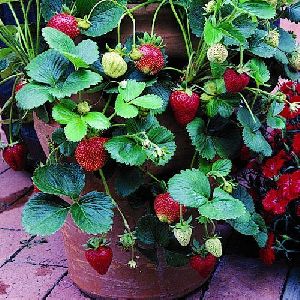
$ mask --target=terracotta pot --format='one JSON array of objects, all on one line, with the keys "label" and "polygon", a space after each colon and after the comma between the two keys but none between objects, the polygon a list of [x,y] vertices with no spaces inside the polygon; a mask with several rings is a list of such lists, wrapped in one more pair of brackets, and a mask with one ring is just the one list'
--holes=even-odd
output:
[{"label": "terracotta pot", "polygon": [[[123,233],[124,227],[121,219],[117,213],[115,213],[113,228],[109,235],[113,252],[113,262],[107,274],[102,276],[92,269],[84,257],[84,250],[82,246],[90,236],[84,233],[77,228],[69,216],[62,230],[64,241],[65,249],[68,261],[69,276],[80,289],[87,294],[93,297],[98,297],[124,299],[174,299],[185,295],[200,287],[208,278],[201,277],[198,273],[191,269],[189,265],[178,268],[167,266],[162,254],[158,253],[158,266],[152,263],[144,256],[140,254],[137,260],[138,264],[138,268],[134,269],[130,269],[127,265],[130,255],[123,250],[117,245],[118,235]],[[55,124],[49,125],[38,119],[35,114],[34,119],[36,131],[46,155],[49,153],[48,146],[48,139],[57,127]],[[139,217],[144,214],[144,209],[138,210],[130,208],[125,199],[121,199],[113,195],[125,214],[131,227],[134,228]],[[103,191],[102,182],[90,173],[87,176],[85,192],[93,190]],[[219,230],[224,242],[229,227],[222,225],[218,225]],[[199,240],[203,234],[203,228],[197,226],[198,230],[195,234]]]}]

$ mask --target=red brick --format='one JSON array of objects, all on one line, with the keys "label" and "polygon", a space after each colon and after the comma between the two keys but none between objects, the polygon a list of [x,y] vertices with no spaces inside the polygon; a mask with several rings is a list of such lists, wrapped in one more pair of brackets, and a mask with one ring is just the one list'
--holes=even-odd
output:
[{"label": "red brick", "polygon": [[0,215],[0,228],[11,229],[20,230],[22,229],[21,218],[22,211],[23,207],[21,206],[17,207],[14,207],[5,211],[3,211]]},{"label": "red brick", "polygon": [[11,169],[10,169],[0,176],[0,187],[1,185],[0,194],[0,203],[8,203],[8,204],[12,203],[19,197],[27,191],[32,185],[32,181],[30,177],[30,174],[24,171],[15,171]]},{"label": "red brick", "polygon": [[217,269],[209,286],[209,288],[204,297],[205,300],[249,300],[255,299],[266,300],[271,300],[280,299],[281,293],[285,280],[287,272],[287,268],[286,265],[279,263],[269,266],[263,265],[258,259],[242,257],[234,255],[229,255],[224,257],[223,257]]},{"label": "red brick", "polygon": [[67,267],[67,263],[65,255],[61,233],[57,231],[57,233],[51,236],[44,238],[37,237],[30,243],[29,247],[24,248],[18,255],[15,260],[17,262],[27,262],[35,264],[50,265],[60,266],[63,267]]},{"label": "red brick", "polygon": [[56,283],[60,278],[66,271],[66,268],[48,267],[42,267],[42,266],[23,263],[10,262],[3,266],[0,270],[0,299],[14,299],[35,300],[42,299],[47,293]]},{"label": "red brick", "polygon": [[20,242],[29,239],[30,236],[25,233],[21,231],[1,230],[0,231],[0,265],[1,265],[11,256],[19,249],[23,246]]},{"label": "red brick", "polygon": [[90,298],[83,295],[70,279],[68,276],[65,276],[59,283],[52,291],[47,298],[47,300],[68,300],[70,299],[75,300],[79,300],[90,299]]}]

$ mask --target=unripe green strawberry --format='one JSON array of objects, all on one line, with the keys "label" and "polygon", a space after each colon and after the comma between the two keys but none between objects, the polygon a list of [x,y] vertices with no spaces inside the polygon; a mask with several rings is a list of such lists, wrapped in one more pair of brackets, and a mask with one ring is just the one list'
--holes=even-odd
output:
[{"label": "unripe green strawberry", "polygon": [[297,51],[293,52],[291,56],[289,61],[290,61],[291,66],[298,71],[300,71],[300,48],[298,48]]},{"label": "unripe green strawberry", "polygon": [[85,114],[89,112],[90,110],[90,106],[88,102],[86,101],[84,101],[77,104],[77,109],[80,114]]},{"label": "unripe green strawberry", "polygon": [[277,6],[277,0],[267,0],[268,3],[275,7]]},{"label": "unripe green strawberry", "polygon": [[232,183],[231,183],[227,181],[226,181],[223,186],[223,190],[227,192],[228,193],[232,193],[233,189],[233,187]]},{"label": "unripe green strawberry", "polygon": [[135,61],[139,60],[142,56],[143,55],[141,51],[136,48],[133,48],[131,52],[130,53],[130,58]]},{"label": "unripe green strawberry", "polygon": [[272,47],[277,48],[279,44],[280,35],[278,31],[275,28],[274,30],[270,30],[268,34],[265,39],[266,44],[270,45]]},{"label": "unripe green strawberry", "polygon": [[91,27],[91,23],[88,19],[86,15],[84,18],[85,19],[77,18],[78,26],[80,28],[84,30],[86,30],[90,28]]},{"label": "unripe green strawberry", "polygon": [[136,236],[135,238],[134,232],[129,232],[125,230],[124,234],[120,235],[119,234],[119,239],[120,243],[125,250],[128,250],[134,246],[135,244]]},{"label": "unripe green strawberry", "polygon": [[226,48],[223,44],[219,43],[213,45],[208,49],[207,53],[207,57],[209,61],[217,63],[222,63],[226,60],[228,56],[228,52]]},{"label": "unripe green strawberry", "polygon": [[192,234],[192,228],[189,224],[189,223],[182,221],[184,222],[177,223],[174,228],[173,231],[175,237],[181,246],[185,247],[186,246],[190,243],[190,241]]},{"label": "unripe green strawberry", "polygon": [[207,240],[206,239],[205,246],[206,250],[210,253],[216,257],[221,257],[222,255],[222,245],[220,239],[216,237],[214,237]]},{"label": "unripe green strawberry", "polygon": [[106,75],[112,78],[117,78],[122,76],[126,73],[127,69],[127,64],[123,58],[119,53],[115,52],[107,52],[103,55],[102,60],[102,64],[104,72]]}]

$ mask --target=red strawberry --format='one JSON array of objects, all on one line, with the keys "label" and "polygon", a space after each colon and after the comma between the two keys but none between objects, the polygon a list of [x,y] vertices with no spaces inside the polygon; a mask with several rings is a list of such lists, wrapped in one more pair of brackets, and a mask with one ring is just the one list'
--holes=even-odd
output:
[{"label": "red strawberry", "polygon": [[3,151],[3,158],[5,161],[13,170],[18,171],[24,169],[26,158],[27,153],[27,149],[25,145],[22,143],[18,143],[11,146],[7,146]]},{"label": "red strawberry", "polygon": [[200,274],[200,276],[205,277],[207,277],[211,272],[215,265],[217,261],[217,258],[211,254],[210,253],[203,257],[200,255],[195,255],[190,258],[190,266]]},{"label": "red strawberry", "polygon": [[170,98],[170,104],[174,114],[176,120],[180,125],[184,126],[190,122],[195,118],[198,108],[200,104],[200,100],[199,95],[194,92],[189,93],[185,91],[181,90],[176,90],[171,93]]},{"label": "red strawberry", "polygon": [[24,87],[27,83],[27,81],[23,79],[19,81],[18,81],[15,87],[15,91],[16,93]]},{"label": "red strawberry", "polygon": [[268,236],[268,238],[267,243],[265,247],[260,249],[259,251],[259,255],[261,259],[264,263],[268,265],[272,265],[274,262],[276,258],[275,255],[275,251],[273,247],[273,246],[275,242],[275,238],[274,233],[270,232]]},{"label": "red strawberry", "polygon": [[235,70],[231,68],[227,68],[224,74],[224,79],[227,92],[232,93],[236,93],[240,92],[249,84],[250,78],[248,74],[244,73],[239,73]]},{"label": "red strawberry", "polygon": [[60,13],[55,15],[48,21],[47,27],[51,27],[60,31],[64,33],[73,39],[77,37],[80,33],[80,31],[78,27],[78,23],[75,17],[69,14],[64,13]]},{"label": "red strawberry", "polygon": [[75,151],[75,157],[79,165],[80,165],[87,171],[96,171],[102,168],[105,164],[107,160],[107,153],[104,147],[105,142],[107,142],[109,138],[99,137],[95,137],[88,139],[84,140],[79,143]]},{"label": "red strawberry", "polygon": [[143,73],[153,75],[157,74],[160,70],[162,70],[165,64],[164,57],[160,47],[156,46],[152,44],[144,44],[140,46],[139,45],[138,49],[142,55],[140,59],[138,59],[135,63],[136,68]]},{"label": "red strawberry", "polygon": [[[173,199],[170,195],[169,193],[164,193],[156,196],[154,203],[154,209],[158,218],[161,222],[173,223],[178,221],[180,217],[180,204]],[[183,215],[186,211],[186,209],[183,205],[182,210]]]},{"label": "red strawberry", "polygon": [[105,241],[101,239],[97,238],[91,238],[87,243],[88,250],[85,250],[85,255],[86,259],[93,269],[95,269],[98,273],[102,275],[106,274],[111,264],[113,255],[112,249],[109,246],[105,245]]},{"label": "red strawberry", "polygon": [[39,189],[39,187],[38,189],[36,185],[33,185],[33,193],[38,193],[42,191]]}]

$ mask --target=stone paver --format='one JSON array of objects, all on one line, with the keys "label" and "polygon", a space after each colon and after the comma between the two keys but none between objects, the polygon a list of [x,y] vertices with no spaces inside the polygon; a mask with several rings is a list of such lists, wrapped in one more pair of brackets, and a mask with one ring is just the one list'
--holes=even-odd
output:
[{"label": "stone paver", "polygon": [[65,255],[61,233],[59,232],[51,236],[45,238],[37,237],[31,242],[29,246],[23,249],[16,258],[15,260],[17,263],[22,262],[28,262],[28,263],[52,266],[67,267],[67,263]]},{"label": "stone paver", "polygon": [[29,235],[24,232],[20,231],[2,230],[0,230],[0,267],[6,261],[17,251],[22,247],[25,245],[21,243],[21,242],[25,243],[30,237]]},{"label": "stone paver", "polygon": [[221,261],[210,283],[208,291],[204,294],[204,300],[251,300],[255,299],[264,300],[279,300],[280,298],[288,270],[286,265],[277,263],[269,267],[262,264],[258,259],[242,257],[234,255],[226,255]]},{"label": "stone paver", "polygon": [[0,215],[0,229],[4,228],[5,229],[22,230],[21,220],[21,216],[23,207],[21,206],[17,206],[19,207],[14,207],[13,209],[9,209],[5,211],[3,211]]},{"label": "stone paver", "polygon": [[47,300],[71,300],[69,299],[76,300],[83,300],[90,299],[90,298],[82,294],[78,288],[77,288],[67,275],[66,275],[52,291],[47,298]]},{"label": "stone paver", "polygon": [[4,176],[0,176],[0,203],[4,203],[11,204],[27,191],[29,191],[32,185],[32,181],[30,177],[29,173],[28,173],[24,171],[19,171],[17,172],[11,169],[9,169],[2,175]]},{"label": "stone paver", "polygon": [[0,299],[33,300],[39,300],[43,298],[53,287],[58,281],[66,272],[65,268],[50,267],[46,267],[25,263],[21,263],[11,262],[3,266],[0,270]]}]

